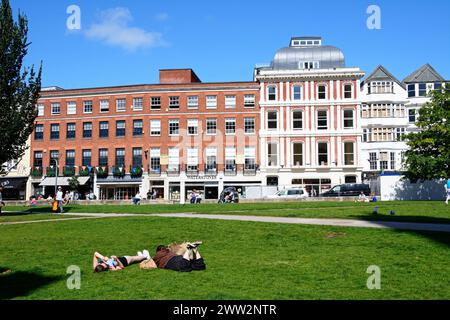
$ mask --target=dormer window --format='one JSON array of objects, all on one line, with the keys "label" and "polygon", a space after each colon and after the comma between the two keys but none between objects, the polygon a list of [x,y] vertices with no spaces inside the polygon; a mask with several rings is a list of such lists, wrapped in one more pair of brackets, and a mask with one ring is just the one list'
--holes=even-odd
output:
[{"label": "dormer window", "polygon": [[319,67],[320,65],[318,61],[300,61],[299,64],[299,69],[319,69]]},{"label": "dormer window", "polygon": [[384,93],[393,93],[393,82],[387,81],[373,81],[369,83],[368,88],[368,92],[369,94]]},{"label": "dormer window", "polygon": [[311,39],[293,38],[291,41],[291,46],[295,47],[302,46],[319,46],[322,44],[320,38],[318,39]]},{"label": "dormer window", "polygon": [[426,84],[419,84],[419,96],[422,97],[426,96]]},{"label": "dormer window", "polygon": [[414,97],[416,96],[415,85],[416,84],[408,84],[408,88],[407,86],[408,92],[408,97]]}]

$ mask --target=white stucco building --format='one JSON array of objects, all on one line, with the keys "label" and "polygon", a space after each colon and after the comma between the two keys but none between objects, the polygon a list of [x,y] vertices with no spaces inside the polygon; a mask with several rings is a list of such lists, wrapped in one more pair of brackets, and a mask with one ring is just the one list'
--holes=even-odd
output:
[{"label": "white stucco building", "polygon": [[384,67],[380,65],[362,82],[361,87],[362,107],[361,116],[363,135],[361,147],[361,156],[364,169],[363,180],[376,178],[381,173],[402,171],[403,153],[408,149],[403,136],[418,129],[415,124],[418,111],[422,105],[431,99],[427,96],[428,91],[442,88],[444,78],[437,73],[431,65],[426,64],[407,77],[401,82]]},{"label": "white stucco building", "polygon": [[293,37],[288,47],[279,50],[270,65],[255,68],[255,79],[260,85],[260,149],[261,173],[265,175],[263,185],[276,185],[280,186],[297,185],[305,186],[309,192],[314,189],[317,194],[337,184],[348,182],[360,182],[363,169],[359,151],[362,133],[360,117],[361,100],[360,95],[360,79],[365,75],[358,67],[346,67],[344,55],[338,48],[322,44],[321,37]]}]

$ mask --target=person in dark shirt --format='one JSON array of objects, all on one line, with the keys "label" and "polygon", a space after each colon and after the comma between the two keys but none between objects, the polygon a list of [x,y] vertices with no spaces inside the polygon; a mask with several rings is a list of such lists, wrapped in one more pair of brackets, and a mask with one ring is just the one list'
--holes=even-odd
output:
[{"label": "person in dark shirt", "polygon": [[198,244],[190,244],[190,242],[187,246],[187,250],[182,254],[177,254],[170,250],[167,246],[159,245],[156,250],[156,254],[153,259],[158,267],[162,269],[167,269],[181,272],[185,272],[205,270],[206,266],[203,259],[200,254],[197,248]]}]

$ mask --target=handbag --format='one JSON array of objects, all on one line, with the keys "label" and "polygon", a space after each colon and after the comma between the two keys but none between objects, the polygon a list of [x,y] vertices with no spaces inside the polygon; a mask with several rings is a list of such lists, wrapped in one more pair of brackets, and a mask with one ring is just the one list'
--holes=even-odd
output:
[{"label": "handbag", "polygon": [[157,266],[153,259],[150,258],[150,259],[145,260],[140,263],[140,269],[148,270],[151,269],[156,269],[157,267]]}]

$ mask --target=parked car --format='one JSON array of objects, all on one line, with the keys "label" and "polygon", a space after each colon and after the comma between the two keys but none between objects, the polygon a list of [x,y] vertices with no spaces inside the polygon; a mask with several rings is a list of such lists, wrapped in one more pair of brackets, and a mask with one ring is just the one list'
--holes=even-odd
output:
[{"label": "parked car", "polygon": [[337,185],[332,188],[324,193],[320,194],[320,196],[325,197],[339,197],[352,196],[356,197],[360,195],[362,191],[368,197],[371,193],[370,186],[366,184],[343,184],[341,185]]},{"label": "parked car", "polygon": [[219,198],[218,203],[238,203],[239,201],[239,194],[236,188],[234,187],[226,187],[221,193]]},{"label": "parked car", "polygon": [[289,188],[278,191],[276,194],[267,196],[268,199],[304,199],[309,197],[309,195],[305,188],[301,187],[296,187],[294,188]]}]

